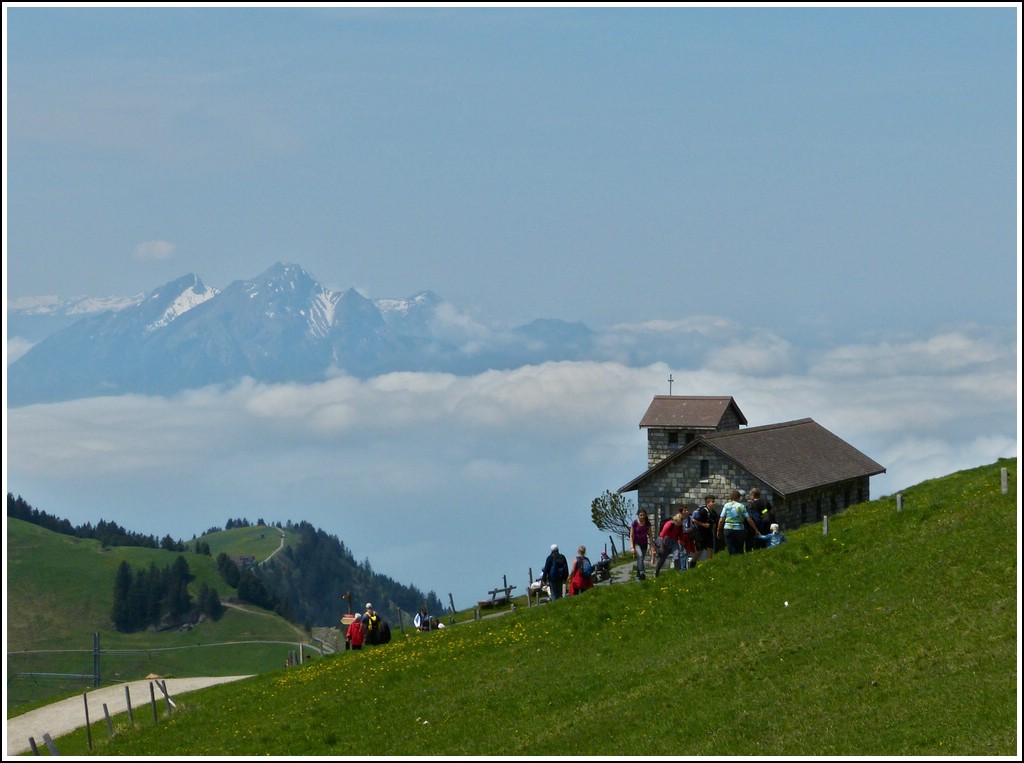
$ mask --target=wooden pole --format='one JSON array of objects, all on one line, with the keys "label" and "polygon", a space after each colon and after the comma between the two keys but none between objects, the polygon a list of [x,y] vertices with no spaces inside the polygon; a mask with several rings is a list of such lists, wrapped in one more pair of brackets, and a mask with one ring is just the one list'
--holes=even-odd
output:
[{"label": "wooden pole", "polygon": [[112,722],[108,708],[107,704],[103,702],[102,706],[107,727],[108,733],[108,737],[112,738],[114,734]]},{"label": "wooden pole", "polygon": [[[92,748],[91,731],[89,713],[88,707],[87,694],[83,691],[83,699],[85,710],[85,715],[88,747],[91,751]],[[46,735],[44,735],[44,742],[46,739]]]},{"label": "wooden pole", "polygon": [[828,535],[828,515],[824,515],[822,519],[823,519],[822,527],[823,535]]},{"label": "wooden pole", "polygon": [[[57,747],[48,733],[44,733],[43,740],[52,755],[56,756],[60,755]],[[91,739],[90,741],[90,750],[91,748]]]},{"label": "wooden pole", "polygon": [[126,684],[124,688],[125,692],[125,698],[128,715],[130,726],[134,726],[133,717],[133,713],[130,694],[129,685]]},{"label": "wooden pole", "polygon": [[149,685],[150,692],[151,698],[151,704],[154,724],[158,723],[158,718],[156,705],[154,685],[152,680]]}]

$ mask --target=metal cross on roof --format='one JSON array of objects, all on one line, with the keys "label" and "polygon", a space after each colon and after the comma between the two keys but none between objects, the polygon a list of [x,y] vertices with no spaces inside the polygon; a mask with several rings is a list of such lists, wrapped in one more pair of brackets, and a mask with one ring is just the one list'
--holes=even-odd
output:
[{"label": "metal cross on roof", "polygon": [[669,396],[673,395],[672,394],[672,390],[673,378],[671,374],[670,375],[668,379],[669,387]]}]

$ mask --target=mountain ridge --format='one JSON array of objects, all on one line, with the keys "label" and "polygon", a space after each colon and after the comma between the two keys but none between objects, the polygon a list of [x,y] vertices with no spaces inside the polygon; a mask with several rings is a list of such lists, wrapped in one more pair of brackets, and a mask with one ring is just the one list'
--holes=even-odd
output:
[{"label": "mountain ridge", "polygon": [[[545,318],[507,332],[492,344],[474,342],[474,332],[459,326],[458,309],[428,289],[405,299],[369,299],[353,288],[338,292],[327,288],[300,266],[278,262],[254,278],[234,281],[222,290],[209,287],[195,274],[184,275],[135,300],[96,302],[100,308],[42,338],[8,367],[8,402],[12,407],[120,394],[168,395],[188,389],[235,382],[247,377],[267,383],[314,382],[342,373],[364,378],[396,371],[442,372],[468,374],[550,360],[586,358],[594,332],[583,325]],[[20,317],[42,316],[41,302],[25,301]],[[72,314],[50,302],[50,313],[66,321]]]}]

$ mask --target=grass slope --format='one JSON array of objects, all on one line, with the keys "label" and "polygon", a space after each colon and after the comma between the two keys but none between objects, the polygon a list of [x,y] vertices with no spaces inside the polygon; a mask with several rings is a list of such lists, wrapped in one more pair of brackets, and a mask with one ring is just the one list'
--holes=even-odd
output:
[{"label": "grass slope", "polygon": [[[106,684],[143,678],[150,672],[165,676],[232,675],[271,671],[282,667],[290,650],[309,640],[306,634],[278,616],[252,607],[231,607],[219,621],[205,623],[188,631],[117,633],[110,622],[115,571],[123,559],[136,568],[147,568],[152,561],[161,569],[173,563],[179,553],[136,547],[103,547],[96,541],[65,536],[20,520],[7,519],[7,675],[6,696],[9,712],[20,712],[43,701],[74,694],[92,686],[92,680],[25,676],[29,673],[93,674],[93,633],[100,633],[102,683]],[[217,590],[223,600],[235,593],[220,577],[213,557],[185,552],[191,573],[196,576],[189,589],[195,596],[203,582]],[[274,549],[280,541],[276,530],[272,535]]]},{"label": "grass slope", "polygon": [[[97,723],[94,755],[206,755],[336,755],[849,756],[1005,756],[1017,754],[1017,507],[1015,494],[1001,495],[999,469],[1006,466],[1016,487],[1016,459],[925,482],[905,491],[902,512],[891,497],[859,505],[831,518],[827,537],[819,524],[795,530],[782,547],[738,557],[722,555],[690,572],[663,574],[659,580],[600,587],[580,597],[428,633],[411,633],[388,646],[341,654],[183,696],[171,718],[122,730],[110,741]],[[86,754],[85,730],[58,740],[62,754]]]}]

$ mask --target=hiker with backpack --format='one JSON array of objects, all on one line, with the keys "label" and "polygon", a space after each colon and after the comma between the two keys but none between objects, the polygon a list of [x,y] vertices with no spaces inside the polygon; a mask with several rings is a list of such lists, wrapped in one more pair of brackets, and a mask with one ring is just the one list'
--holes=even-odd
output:
[{"label": "hiker with backpack", "polygon": [[718,515],[715,506],[716,497],[712,495],[705,495],[704,505],[697,508],[693,513],[691,517],[697,529],[695,536],[697,551],[696,561],[713,558],[714,552],[716,530]]},{"label": "hiker with backpack", "polygon": [[569,566],[565,556],[559,552],[557,544],[551,544],[551,551],[544,564],[541,580],[542,585],[548,585],[550,601],[554,601],[562,597],[564,584],[569,578]]},{"label": "hiker with backpack", "polygon": [[569,595],[574,596],[594,587],[593,574],[593,566],[586,554],[586,547],[581,545],[570,569],[569,578],[570,582],[569,589]]}]

